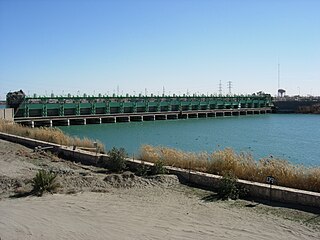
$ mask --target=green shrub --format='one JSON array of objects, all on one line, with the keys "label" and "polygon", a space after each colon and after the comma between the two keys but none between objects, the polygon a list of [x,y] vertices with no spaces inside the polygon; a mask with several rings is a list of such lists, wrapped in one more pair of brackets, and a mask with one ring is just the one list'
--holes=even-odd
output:
[{"label": "green shrub", "polygon": [[111,171],[116,172],[122,172],[126,167],[126,163],[125,159],[127,155],[123,147],[118,149],[114,147],[109,151],[108,152],[109,162],[108,167]]},{"label": "green shrub", "polygon": [[233,174],[229,172],[226,174],[224,174],[221,180],[218,190],[218,196],[223,200],[234,199],[238,199],[240,195],[240,189],[238,188],[237,179],[234,174]]},{"label": "green shrub", "polygon": [[148,176],[151,172],[150,166],[147,165],[143,163],[139,165],[136,171],[136,174],[139,176]]},{"label": "green shrub", "polygon": [[44,192],[48,192],[52,193],[57,190],[56,189],[60,187],[60,185],[56,180],[57,175],[51,172],[44,170],[39,170],[35,177],[33,179],[32,183],[33,187],[33,191],[36,195],[41,196],[42,196]]},{"label": "green shrub", "polygon": [[154,165],[153,170],[152,168],[152,173],[153,175],[162,174],[166,174],[167,172],[167,171],[164,167],[164,162],[160,160],[159,160],[155,162]]}]

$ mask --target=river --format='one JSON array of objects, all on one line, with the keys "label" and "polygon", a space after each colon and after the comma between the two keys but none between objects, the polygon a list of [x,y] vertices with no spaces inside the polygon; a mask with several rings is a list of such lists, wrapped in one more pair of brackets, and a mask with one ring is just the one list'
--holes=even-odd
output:
[{"label": "river", "polygon": [[70,126],[58,127],[66,133],[73,136],[86,137],[99,140],[105,144],[107,151],[113,147],[124,147],[130,156],[139,154],[139,149],[142,144],[149,144],[157,146],[165,146],[180,149],[186,151],[204,151],[211,152],[215,150],[231,147],[238,152],[243,151],[251,153],[257,160],[271,155],[294,163],[303,164],[309,166],[320,166],[320,115],[284,114],[268,114],[262,115],[231,117],[210,118],[179,120],[136,122],[79,126]]}]

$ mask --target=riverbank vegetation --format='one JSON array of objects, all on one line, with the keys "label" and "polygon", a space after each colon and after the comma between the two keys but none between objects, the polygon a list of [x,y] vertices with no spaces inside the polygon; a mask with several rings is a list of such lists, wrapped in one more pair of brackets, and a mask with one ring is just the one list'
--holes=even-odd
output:
[{"label": "riverbank vegetation", "polygon": [[[65,134],[58,128],[47,128],[49,127],[32,128],[20,125],[20,124],[0,120],[0,132],[26,137],[34,139],[63,145],[68,146],[74,146],[81,147],[89,149],[95,149],[95,145],[93,140],[86,138],[72,137]],[[104,146],[101,142],[97,142],[97,147],[99,152],[104,152]]]},{"label": "riverbank vegetation", "polygon": [[164,165],[166,165],[203,172],[214,174],[223,175],[229,172],[240,179],[265,183],[267,176],[272,176],[277,180],[276,184],[282,186],[317,192],[320,192],[320,167],[307,167],[300,165],[294,165],[285,160],[278,159],[271,156],[257,161],[253,158],[251,154],[243,152],[237,153],[233,150],[229,148],[223,150],[219,150],[212,153],[202,152],[198,153],[190,152],[185,152],[175,149],[163,147],[156,147],[148,145],[143,145],[140,150],[140,154],[141,160],[151,162],[157,162],[162,161]]}]

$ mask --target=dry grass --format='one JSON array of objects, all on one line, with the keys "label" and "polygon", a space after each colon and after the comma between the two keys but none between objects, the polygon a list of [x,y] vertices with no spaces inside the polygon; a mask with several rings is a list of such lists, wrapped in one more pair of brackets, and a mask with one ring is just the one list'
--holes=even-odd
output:
[{"label": "dry grass", "polygon": [[[63,133],[60,129],[54,128],[49,128],[45,127],[35,128],[26,127],[19,124],[5,122],[7,121],[0,120],[0,132],[21,136],[39,140],[58,144],[68,146],[74,146],[88,148],[94,148],[94,141],[90,139],[86,138],[71,137]],[[101,142],[97,141],[98,147],[99,152],[104,152],[104,146]]]},{"label": "dry grass", "polygon": [[267,176],[273,176],[277,181],[277,185],[312,191],[316,192],[320,192],[320,168],[316,167],[310,168],[304,166],[291,164],[287,161],[270,157],[255,161],[250,153],[237,153],[229,148],[211,153],[203,152],[199,153],[185,152],[179,150],[163,147],[156,147],[148,145],[143,145],[140,150],[140,156],[143,161],[155,162],[161,160],[166,165],[221,175],[228,172],[232,172],[237,178],[253,181],[265,183]]}]

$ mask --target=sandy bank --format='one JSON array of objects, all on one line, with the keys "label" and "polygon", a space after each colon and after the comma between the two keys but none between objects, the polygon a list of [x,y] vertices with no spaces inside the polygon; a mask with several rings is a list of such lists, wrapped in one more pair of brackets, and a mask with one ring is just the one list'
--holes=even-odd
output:
[{"label": "sandy bank", "polygon": [[[79,165],[59,159],[54,156],[40,153],[33,153],[30,149],[11,143],[0,140],[0,240],[15,239],[269,239],[320,239],[320,222],[319,215],[290,209],[260,205],[252,208],[244,207],[251,204],[243,200],[235,201],[204,201],[211,193],[181,185],[174,176],[158,177],[147,179],[140,178],[128,173],[121,175],[108,175],[101,173],[101,169]],[[16,192],[30,187],[28,182],[40,168],[53,170],[59,174],[59,180],[64,187],[58,194],[37,197],[31,196],[19,198],[11,198]]]}]

